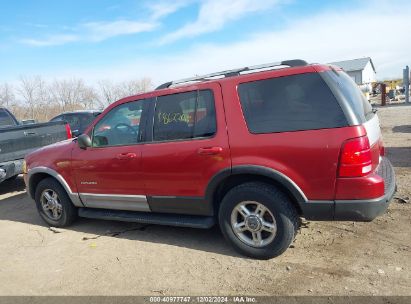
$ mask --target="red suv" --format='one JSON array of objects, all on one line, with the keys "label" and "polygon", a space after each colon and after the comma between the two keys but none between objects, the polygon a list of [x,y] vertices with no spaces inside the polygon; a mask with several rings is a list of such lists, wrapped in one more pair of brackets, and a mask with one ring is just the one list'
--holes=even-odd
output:
[{"label": "red suv", "polygon": [[292,242],[299,226],[300,217],[312,220],[337,220],[370,221],[385,211],[395,191],[395,180],[392,166],[384,155],[378,117],[350,77],[339,68],[327,65],[309,64],[302,60],[291,60],[282,62],[227,71],[163,84],[155,91],[125,98],[109,106],[79,138],[66,141],[41,149],[27,156],[25,179],[28,193],[35,201],[41,217],[50,225],[59,227],[71,224],[78,216],[82,217],[187,227],[208,228],[218,223],[226,239],[240,252],[251,257],[265,259],[277,256],[284,252]]}]

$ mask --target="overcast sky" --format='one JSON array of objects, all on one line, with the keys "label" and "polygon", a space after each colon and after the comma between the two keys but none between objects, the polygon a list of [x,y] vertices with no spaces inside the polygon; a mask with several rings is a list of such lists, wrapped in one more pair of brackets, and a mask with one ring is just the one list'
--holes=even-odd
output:
[{"label": "overcast sky", "polygon": [[82,78],[91,83],[104,78],[116,81],[148,77],[156,84],[166,81],[225,69],[297,58],[323,63],[369,56],[373,59],[379,79],[402,77],[402,69],[411,62],[411,1],[361,0],[328,1],[322,0],[174,0],[170,1],[92,0],[35,0],[2,1],[0,12],[0,81],[13,83],[17,81],[20,75],[40,75],[47,79],[74,77]]}]

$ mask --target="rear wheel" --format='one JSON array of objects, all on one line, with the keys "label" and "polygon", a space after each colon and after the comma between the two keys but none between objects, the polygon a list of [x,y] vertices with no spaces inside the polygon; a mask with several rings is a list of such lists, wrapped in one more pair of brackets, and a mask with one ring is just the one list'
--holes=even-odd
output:
[{"label": "rear wheel", "polygon": [[272,186],[262,183],[253,182],[239,185],[228,192],[221,203],[219,213],[219,221],[222,232],[225,237],[233,246],[237,251],[247,256],[260,259],[267,259],[275,257],[283,253],[293,241],[298,228],[299,219],[298,214],[287,195]]},{"label": "rear wheel", "polygon": [[53,178],[46,178],[39,183],[36,189],[35,196],[35,200],[38,211],[42,219],[51,226],[60,227],[68,226],[77,219],[77,210],[72,203],[63,187]]}]

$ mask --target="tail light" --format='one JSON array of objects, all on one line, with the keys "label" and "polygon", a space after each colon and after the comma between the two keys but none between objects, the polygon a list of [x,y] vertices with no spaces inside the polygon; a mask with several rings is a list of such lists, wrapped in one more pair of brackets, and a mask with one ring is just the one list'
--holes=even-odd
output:
[{"label": "tail light", "polygon": [[338,175],[341,177],[359,177],[364,176],[371,172],[372,168],[372,156],[369,141],[367,136],[364,136],[356,138],[347,140],[343,143],[341,150],[339,168]]},{"label": "tail light", "polygon": [[72,138],[72,134],[71,129],[69,124],[66,124],[65,127],[66,131],[67,139],[71,139]]},{"label": "tail light", "polygon": [[380,156],[385,156],[385,151],[384,144],[382,138],[381,139],[380,137],[379,141],[378,145],[379,143]]}]

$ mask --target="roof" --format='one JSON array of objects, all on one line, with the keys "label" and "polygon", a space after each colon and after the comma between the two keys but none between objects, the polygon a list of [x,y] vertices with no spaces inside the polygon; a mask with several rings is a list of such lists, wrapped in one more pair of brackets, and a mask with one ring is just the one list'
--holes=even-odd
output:
[{"label": "roof", "polygon": [[92,113],[90,114],[98,113],[102,113],[102,111],[100,110],[77,110],[73,111],[67,111],[60,114],[58,115],[69,114],[85,114]]},{"label": "roof", "polygon": [[184,79],[176,80],[164,83],[156,88],[156,90],[166,89],[174,85],[193,82],[202,81],[212,80],[230,77],[236,76],[240,76],[242,72],[248,73],[252,73],[258,71],[269,71],[267,70],[282,68],[286,66],[291,67],[297,67],[306,66],[309,64],[305,61],[300,59],[295,59],[291,60],[287,60],[283,61],[257,65],[253,66],[245,67],[217,72],[200,76],[193,77]]},{"label": "roof", "polygon": [[335,65],[340,67],[346,72],[363,70],[368,63],[369,62],[371,62],[372,67],[374,71],[375,72],[376,72],[375,67],[370,57],[363,57],[365,58],[361,58],[349,60],[334,62],[330,63],[331,65]]}]

